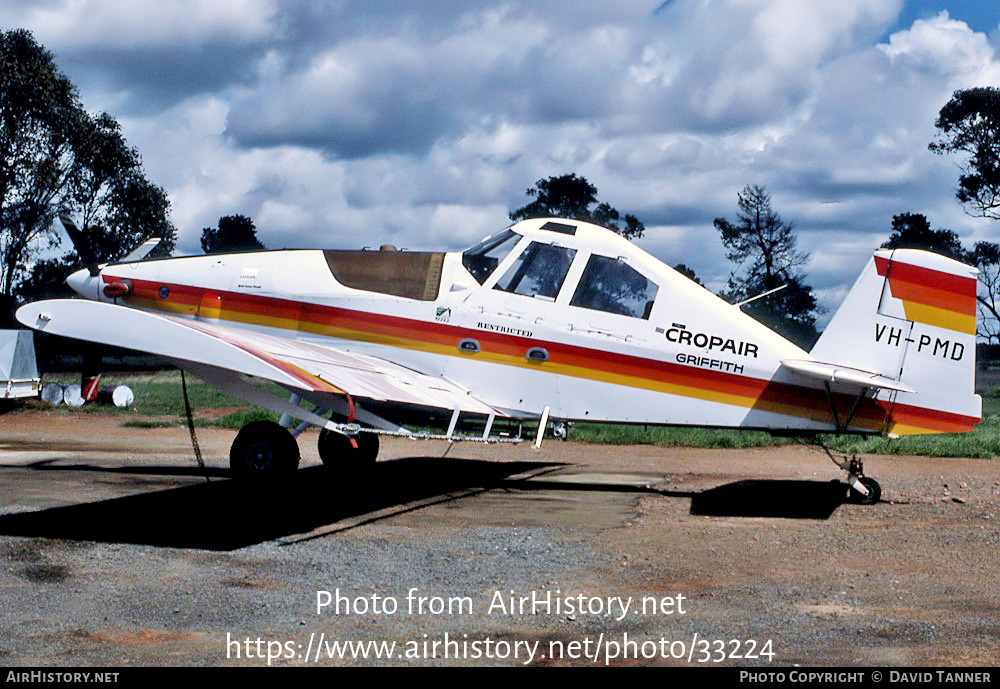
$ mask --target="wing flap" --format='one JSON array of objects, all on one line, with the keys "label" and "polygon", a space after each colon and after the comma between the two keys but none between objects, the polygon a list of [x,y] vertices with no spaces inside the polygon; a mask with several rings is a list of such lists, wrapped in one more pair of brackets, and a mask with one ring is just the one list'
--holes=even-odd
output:
[{"label": "wing flap", "polygon": [[39,331],[151,353],[173,359],[225,369],[270,380],[286,386],[315,393],[350,394],[355,397],[486,414],[495,413],[493,408],[475,399],[459,386],[376,357],[351,353],[325,346],[166,315],[156,314],[113,304],[73,299],[39,301],[22,307],[15,314],[20,322]]}]

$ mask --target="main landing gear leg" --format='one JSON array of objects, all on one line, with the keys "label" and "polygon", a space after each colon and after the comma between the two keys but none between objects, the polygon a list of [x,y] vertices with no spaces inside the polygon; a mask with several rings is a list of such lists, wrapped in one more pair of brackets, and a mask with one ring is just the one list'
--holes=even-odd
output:
[{"label": "main landing gear leg", "polygon": [[852,456],[842,462],[837,460],[826,446],[820,443],[826,453],[837,466],[848,473],[849,492],[848,497],[851,502],[858,504],[870,505],[879,502],[881,495],[881,487],[877,481],[869,477],[864,476],[863,461],[856,456]]}]

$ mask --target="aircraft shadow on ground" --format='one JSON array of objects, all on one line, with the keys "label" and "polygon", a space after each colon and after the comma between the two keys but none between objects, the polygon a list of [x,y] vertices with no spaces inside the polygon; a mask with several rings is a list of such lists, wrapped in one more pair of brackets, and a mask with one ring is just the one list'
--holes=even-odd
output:
[{"label": "aircraft shadow on ground", "polygon": [[846,502],[848,486],[840,481],[823,482],[786,480],[743,480],[696,493],[685,493],[692,498],[690,514],[701,516],[793,518],[806,519],[828,519],[838,507]]},{"label": "aircraft shadow on ground", "polygon": [[227,551],[312,530],[344,520],[438,496],[444,501],[502,485],[511,475],[562,465],[538,462],[499,462],[429,458],[407,458],[378,463],[372,473],[361,479],[347,479],[318,466],[300,470],[288,479],[266,483],[220,480],[46,510],[0,516],[0,534],[9,535]]},{"label": "aircraft shadow on ground", "polygon": [[16,468],[21,467],[38,471],[97,473],[123,475],[135,475],[140,477],[157,476],[171,476],[191,478],[229,479],[233,474],[228,468],[209,467],[181,466],[144,465],[109,467],[84,463],[74,464],[63,464],[64,458],[54,458],[41,460],[22,465],[10,465],[3,468]]},{"label": "aircraft shadow on ground", "polygon": [[[226,470],[208,469],[208,482],[82,504],[0,516],[0,535],[36,537],[226,551],[299,534],[347,520],[354,520],[388,510],[408,511],[413,503],[438,502],[460,499],[490,489],[638,492],[691,499],[690,513],[697,516],[826,519],[845,501],[847,486],[839,482],[743,480],[703,491],[676,491],[624,485],[576,484],[569,475],[566,481],[536,482],[516,476],[525,472],[546,473],[566,465],[541,462],[504,462],[414,457],[380,462],[366,478],[350,479],[319,467],[304,468],[288,479],[263,484],[230,480]],[[81,471],[173,476],[195,476],[198,470],[164,467],[97,468],[84,465],[70,466],[32,466],[36,470]]]}]

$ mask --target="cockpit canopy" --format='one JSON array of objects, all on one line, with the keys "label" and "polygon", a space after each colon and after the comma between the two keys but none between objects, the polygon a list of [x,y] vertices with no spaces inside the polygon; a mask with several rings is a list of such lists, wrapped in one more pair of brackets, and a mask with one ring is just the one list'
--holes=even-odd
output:
[{"label": "cockpit canopy", "polygon": [[338,282],[350,288],[430,302],[437,299],[441,280],[444,252],[408,252],[391,250],[371,251],[353,251],[325,250],[324,255],[330,271]]},{"label": "cockpit canopy", "polygon": [[[659,286],[630,264],[625,256],[601,254],[601,247],[585,250],[585,242],[579,243],[579,248],[568,246],[554,234],[549,242],[541,238],[525,237],[512,229],[508,229],[485,239],[462,254],[462,263],[480,285],[485,285],[503,264],[503,272],[495,277],[491,288],[505,292],[554,302],[562,290],[575,260],[587,261],[573,287],[570,306],[644,319],[649,318]],[[539,229],[564,235],[576,235],[577,226],[568,222],[546,221]]]},{"label": "cockpit canopy", "polygon": [[462,263],[469,272],[480,284],[484,283],[502,261],[514,249],[522,236],[508,229],[483,240],[463,253],[462,258]]},{"label": "cockpit canopy", "polygon": [[[554,303],[564,292],[570,295],[559,302],[572,307],[648,320],[660,286],[645,274],[642,262],[633,260],[643,253],[608,230],[587,224],[564,220],[537,220],[520,223],[487,238],[464,252],[461,257],[462,264],[476,282],[487,289]],[[384,246],[382,251],[325,251],[324,256],[331,272],[338,282],[350,288],[423,301],[436,301],[439,297],[445,253],[396,251]]]}]

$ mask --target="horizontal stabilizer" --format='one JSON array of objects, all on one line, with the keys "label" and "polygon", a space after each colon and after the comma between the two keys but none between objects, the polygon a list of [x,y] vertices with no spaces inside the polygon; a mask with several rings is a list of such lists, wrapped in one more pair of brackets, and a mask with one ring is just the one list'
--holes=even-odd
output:
[{"label": "horizontal stabilizer", "polygon": [[842,383],[855,384],[867,387],[891,390],[908,393],[916,393],[914,389],[884,375],[860,369],[815,361],[803,360],[781,360],[782,366],[799,374],[832,383]]}]

